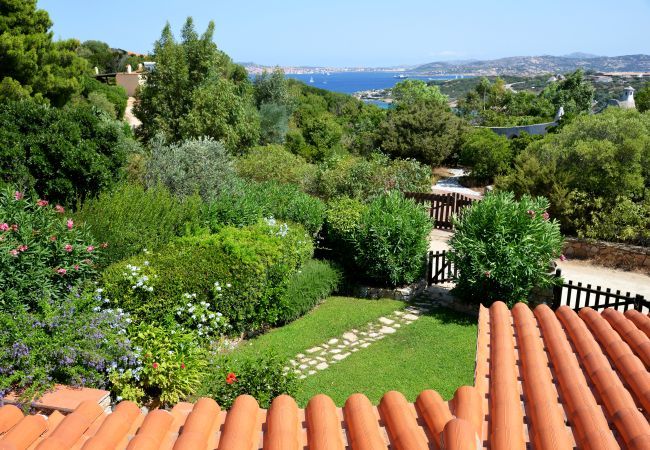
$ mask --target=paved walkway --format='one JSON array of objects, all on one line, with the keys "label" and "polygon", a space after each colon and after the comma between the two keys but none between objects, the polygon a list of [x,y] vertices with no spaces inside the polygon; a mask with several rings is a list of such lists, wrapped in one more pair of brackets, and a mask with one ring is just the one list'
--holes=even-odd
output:
[{"label": "paved walkway", "polygon": [[432,192],[439,193],[454,192],[479,198],[483,196],[481,192],[465,187],[460,184],[459,179],[467,174],[464,169],[452,168],[445,169],[454,175],[446,178],[441,178],[436,184],[432,186]]},{"label": "paved walkway", "polygon": [[128,97],[127,105],[124,116],[124,120],[133,128],[137,128],[142,124],[140,120],[133,114],[133,109],[136,99],[133,97]]},{"label": "paved walkway", "polygon": [[[576,285],[579,281],[585,286],[590,283],[593,288],[600,286],[604,289],[609,288],[613,291],[619,290],[623,293],[627,293],[643,295],[646,299],[650,299],[650,276],[642,273],[626,271],[608,268],[592,264],[589,261],[569,259],[565,261],[557,261],[558,267],[562,269],[562,274],[564,279],[573,281]],[[448,241],[453,233],[448,231],[438,230],[433,230],[430,236],[430,241],[429,250],[436,251],[449,250]]]},{"label": "paved walkway", "polygon": [[396,310],[391,314],[380,318],[373,322],[368,323],[363,330],[353,329],[343,333],[340,337],[330,339],[326,342],[298,354],[289,362],[289,366],[285,367],[285,371],[293,370],[300,380],[313,375],[345,359],[353,353],[365,348],[391,334],[395,333],[400,327],[409,325],[418,319],[426,309],[420,306],[409,306],[402,310]]}]

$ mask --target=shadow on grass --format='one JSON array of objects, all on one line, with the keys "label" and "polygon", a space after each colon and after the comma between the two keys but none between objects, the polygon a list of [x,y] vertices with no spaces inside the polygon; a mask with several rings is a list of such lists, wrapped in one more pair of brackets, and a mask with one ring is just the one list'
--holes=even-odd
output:
[{"label": "shadow on grass", "polygon": [[435,307],[427,311],[422,313],[422,315],[432,317],[438,319],[444,324],[455,324],[463,326],[473,326],[477,324],[477,317],[469,314],[459,312],[443,307]]}]

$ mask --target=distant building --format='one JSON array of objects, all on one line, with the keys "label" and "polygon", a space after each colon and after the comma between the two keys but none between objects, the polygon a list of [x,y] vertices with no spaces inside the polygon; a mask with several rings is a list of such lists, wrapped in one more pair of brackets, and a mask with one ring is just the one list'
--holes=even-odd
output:
[{"label": "distant building", "polygon": [[634,88],[629,86],[624,89],[623,97],[619,100],[612,99],[608,101],[608,105],[611,106],[618,107],[624,109],[631,109],[636,108],[634,97]]}]

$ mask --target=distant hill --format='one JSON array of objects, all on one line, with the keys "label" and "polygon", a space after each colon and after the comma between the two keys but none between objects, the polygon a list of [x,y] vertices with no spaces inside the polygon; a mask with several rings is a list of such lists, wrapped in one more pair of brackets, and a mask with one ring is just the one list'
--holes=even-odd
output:
[{"label": "distant hill", "polygon": [[575,53],[567,56],[536,56],[510,57],[493,60],[479,61],[445,62],[433,62],[419,66],[413,71],[425,74],[464,74],[492,76],[497,75],[504,75],[527,76],[549,73],[566,73],[580,68],[598,72],[650,72],[650,55],[630,55],[610,57]]}]

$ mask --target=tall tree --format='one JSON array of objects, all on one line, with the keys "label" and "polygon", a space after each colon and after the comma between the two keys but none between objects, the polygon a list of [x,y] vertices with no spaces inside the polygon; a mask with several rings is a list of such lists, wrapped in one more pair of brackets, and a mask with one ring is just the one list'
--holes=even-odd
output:
[{"label": "tall tree", "polygon": [[650,81],[646,85],[636,93],[635,98],[635,103],[637,108],[639,112],[645,112],[650,110]]},{"label": "tall tree", "polygon": [[441,105],[446,105],[448,101],[448,97],[440,92],[439,87],[434,85],[427,85],[427,83],[421,80],[405,80],[395,85],[392,89],[392,96],[398,105],[406,105],[424,101],[429,101],[438,103]]},{"label": "tall tree", "polygon": [[[5,88],[11,84],[14,88],[10,91],[15,94],[19,84],[23,92],[45,99],[57,106],[63,105],[75,94],[80,92],[81,88],[79,77],[89,70],[87,62],[75,54],[80,42],[73,40],[53,42],[50,30],[52,23],[46,11],[37,9],[35,0],[2,0],[0,4],[0,80]],[[0,95],[8,91],[2,88]]]}]

